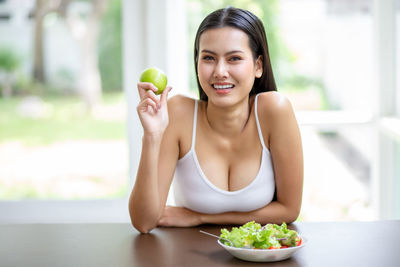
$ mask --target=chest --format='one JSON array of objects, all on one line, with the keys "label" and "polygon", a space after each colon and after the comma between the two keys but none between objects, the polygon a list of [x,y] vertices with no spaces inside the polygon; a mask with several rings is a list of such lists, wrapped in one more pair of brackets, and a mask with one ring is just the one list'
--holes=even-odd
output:
[{"label": "chest", "polygon": [[260,169],[262,158],[262,146],[259,137],[255,121],[249,119],[249,124],[243,134],[235,138],[225,138],[211,133],[202,127],[198,127],[195,140],[195,152],[201,169],[205,176],[212,184],[221,189],[227,191],[236,191],[246,187],[255,179]]}]

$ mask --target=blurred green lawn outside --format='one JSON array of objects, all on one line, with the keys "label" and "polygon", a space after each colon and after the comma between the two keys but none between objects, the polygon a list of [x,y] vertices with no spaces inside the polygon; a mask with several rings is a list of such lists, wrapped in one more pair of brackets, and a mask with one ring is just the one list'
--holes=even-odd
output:
[{"label": "blurred green lawn outside", "polygon": [[[16,97],[7,99],[0,98],[0,143],[12,141],[18,141],[31,146],[48,144],[64,140],[79,139],[109,139],[124,139],[126,135],[124,118],[106,120],[95,117],[87,112],[84,105],[78,97],[71,96],[67,97],[44,96],[42,98],[44,106],[48,109],[47,114],[41,118],[33,118],[21,115],[18,111],[18,107],[21,102],[21,98]],[[105,93],[103,96],[103,103],[102,108],[105,109],[120,105],[125,105],[125,101],[122,93]]]},{"label": "blurred green lawn outside", "polygon": [[40,97],[39,106],[36,100],[36,107],[41,107],[40,116],[33,117],[30,113],[21,114],[21,103],[25,102],[27,97],[0,98],[0,199],[75,199],[112,198],[124,196],[127,191],[128,173],[125,112],[126,103],[123,93],[104,93],[102,104],[91,113],[87,112],[84,104],[78,97],[70,96],[46,96]]}]

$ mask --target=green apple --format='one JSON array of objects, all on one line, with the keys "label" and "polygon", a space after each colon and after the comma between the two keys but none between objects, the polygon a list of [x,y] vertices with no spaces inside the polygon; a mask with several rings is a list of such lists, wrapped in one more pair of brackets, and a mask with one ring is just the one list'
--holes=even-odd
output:
[{"label": "green apple", "polygon": [[153,84],[158,88],[158,92],[154,92],[158,95],[163,92],[167,85],[167,77],[164,72],[159,69],[155,67],[151,67],[144,70],[140,77],[140,82],[148,82]]}]

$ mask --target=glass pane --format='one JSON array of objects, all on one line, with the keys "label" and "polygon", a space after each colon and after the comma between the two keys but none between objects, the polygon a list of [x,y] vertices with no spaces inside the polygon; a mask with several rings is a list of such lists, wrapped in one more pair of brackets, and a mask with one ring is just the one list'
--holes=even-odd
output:
[{"label": "glass pane", "polygon": [[[60,5],[59,1],[1,1],[0,11],[8,16],[0,17],[0,86],[1,90],[0,105],[0,199],[80,199],[107,198],[123,196],[126,192],[128,180],[128,155],[125,132],[125,99],[122,91],[121,62],[121,0],[110,0],[107,5],[100,5],[101,1],[72,1],[66,6]],[[43,12],[51,7],[55,12]]]},{"label": "glass pane", "polygon": [[281,1],[280,16],[280,30],[286,46],[291,57],[290,68],[282,70],[289,74],[280,87],[283,92],[287,93],[297,110],[343,110],[371,112],[373,77],[373,32],[372,1],[326,1],[314,0],[292,1]]},{"label": "glass pane", "polygon": [[372,220],[376,219],[372,204],[372,167],[373,157],[376,153],[373,140],[374,140],[372,128],[364,127],[348,127],[330,131],[323,131],[310,127],[302,127],[302,134],[304,154],[304,185],[303,202],[300,220],[307,221],[340,221],[363,220]]},{"label": "glass pane", "polygon": [[[196,30],[203,17],[212,10],[229,5],[249,9],[263,20],[267,35],[273,67],[278,89],[289,97],[297,110],[342,110],[370,112],[373,81],[373,73],[372,0],[358,1],[295,0],[247,1],[209,1],[187,0],[189,43],[189,58],[192,59],[192,46]],[[194,72],[192,69],[191,82],[191,90],[197,92]],[[193,69],[193,59],[188,64]]]}]

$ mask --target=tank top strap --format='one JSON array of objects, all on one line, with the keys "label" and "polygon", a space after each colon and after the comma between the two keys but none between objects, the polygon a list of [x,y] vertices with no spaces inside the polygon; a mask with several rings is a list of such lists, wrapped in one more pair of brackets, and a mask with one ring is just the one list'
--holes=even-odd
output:
[{"label": "tank top strap", "polygon": [[264,139],[262,134],[261,127],[259,122],[258,113],[258,98],[259,94],[257,94],[255,98],[255,115],[257,127],[260,140],[261,143],[264,149],[266,149],[265,142],[264,144]]},{"label": "tank top strap", "polygon": [[194,150],[195,146],[196,134],[197,122],[198,106],[198,100],[195,99],[194,114],[193,122],[192,133],[192,141],[191,150]]}]

